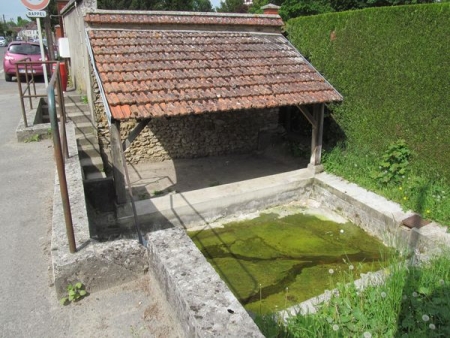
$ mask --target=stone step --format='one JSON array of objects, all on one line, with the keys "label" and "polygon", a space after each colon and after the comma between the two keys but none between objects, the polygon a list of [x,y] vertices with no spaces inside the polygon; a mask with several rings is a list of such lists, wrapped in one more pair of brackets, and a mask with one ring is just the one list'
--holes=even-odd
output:
[{"label": "stone step", "polygon": [[102,171],[97,171],[99,172],[89,172],[85,173],[85,179],[86,181],[90,181],[95,180],[102,179],[106,178],[106,174]]},{"label": "stone step", "polygon": [[80,163],[85,173],[85,178],[87,173],[99,172],[103,172],[104,171],[104,167],[103,162],[101,157],[95,157],[89,158],[91,157],[81,158],[80,159]]},{"label": "stone step", "polygon": [[75,124],[75,133],[78,139],[80,135],[84,135],[82,136],[93,134],[95,131],[95,126],[91,123],[93,122],[80,122]]},{"label": "stone step", "polygon": [[89,112],[72,112],[67,114],[67,118],[72,121],[76,124],[80,122],[91,122],[92,120],[92,118]]},{"label": "stone step", "polygon": [[101,157],[100,149],[98,145],[96,144],[88,144],[84,145],[79,145],[78,147],[78,151],[80,158],[93,157],[97,157],[95,156]]},{"label": "stone step", "polygon": [[73,93],[70,95],[64,95],[64,99],[66,104],[69,103],[80,103],[84,101],[86,97],[85,95],[77,94],[73,94]]},{"label": "stone step", "polygon": [[95,133],[91,133],[89,134],[87,133],[81,136],[83,137],[77,137],[78,146],[91,145],[98,145],[98,139]]},{"label": "stone step", "polygon": [[88,104],[82,103],[65,103],[65,108],[66,112],[70,113],[73,112],[90,112],[90,108]]}]

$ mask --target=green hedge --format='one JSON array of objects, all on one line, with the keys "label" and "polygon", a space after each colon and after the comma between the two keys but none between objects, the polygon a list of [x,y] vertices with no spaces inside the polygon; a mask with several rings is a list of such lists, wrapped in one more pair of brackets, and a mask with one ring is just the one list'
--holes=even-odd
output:
[{"label": "green hedge", "polygon": [[335,119],[345,133],[347,146],[354,149],[370,147],[374,151],[382,154],[389,144],[399,139],[405,139],[408,146],[415,153],[413,166],[423,172],[427,170],[428,175],[445,177],[450,181],[450,3],[376,8],[292,19],[286,23],[286,30],[291,41],[344,97],[344,102],[333,108]]}]

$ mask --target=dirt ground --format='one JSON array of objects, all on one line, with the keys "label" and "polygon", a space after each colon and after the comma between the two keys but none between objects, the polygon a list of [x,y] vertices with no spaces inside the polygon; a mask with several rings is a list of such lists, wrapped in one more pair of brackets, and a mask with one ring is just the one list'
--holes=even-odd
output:
[{"label": "dirt ground", "polygon": [[190,159],[179,159],[155,163],[147,162],[133,165],[128,163],[128,170],[133,189],[134,198],[139,200],[176,192],[183,192],[236,182],[299,169],[307,167],[309,160],[303,157],[294,157],[282,143],[270,147],[263,152],[256,152],[249,154],[230,155]]}]

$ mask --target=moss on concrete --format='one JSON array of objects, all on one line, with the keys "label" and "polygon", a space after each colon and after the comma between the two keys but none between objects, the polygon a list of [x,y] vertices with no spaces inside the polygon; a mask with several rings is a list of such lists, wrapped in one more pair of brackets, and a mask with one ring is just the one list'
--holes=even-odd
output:
[{"label": "moss on concrete", "polygon": [[[275,213],[265,213],[254,219],[226,224],[223,228],[219,228],[190,232],[189,235],[247,310],[262,314],[293,305],[315,296],[332,287],[332,276],[329,272],[330,268],[336,273],[344,271],[358,274],[377,269],[383,258],[382,252],[386,250],[378,240],[370,236],[357,226],[350,223],[340,224],[302,213],[280,217]],[[349,270],[350,264],[355,269]]]}]

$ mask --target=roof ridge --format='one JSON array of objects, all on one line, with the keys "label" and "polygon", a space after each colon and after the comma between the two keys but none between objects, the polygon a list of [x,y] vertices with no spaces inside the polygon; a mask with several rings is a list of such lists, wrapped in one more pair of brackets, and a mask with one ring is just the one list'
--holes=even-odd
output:
[{"label": "roof ridge", "polygon": [[99,11],[95,11],[87,12],[84,19],[88,25],[98,27],[100,24],[104,29],[107,24],[111,27],[128,27],[131,25],[137,25],[142,28],[147,25],[155,26],[159,27],[164,26],[168,26],[172,29],[194,28],[194,30],[201,30],[207,28],[215,30],[219,28],[228,27],[232,32],[239,28],[252,28],[257,31],[263,29],[272,31],[276,30],[279,34],[284,23],[279,15],[243,14],[227,14],[192,12],[166,12],[144,11],[115,11],[105,10]]},{"label": "roof ridge", "polygon": [[269,14],[235,13],[204,12],[186,11],[165,11],[143,10],[119,10],[97,9],[92,9],[85,14],[105,14],[144,15],[152,15],[159,16],[163,15],[172,16],[195,16],[199,17],[203,16],[224,17],[240,17],[249,18],[253,17],[274,18],[278,18],[280,15]]}]

